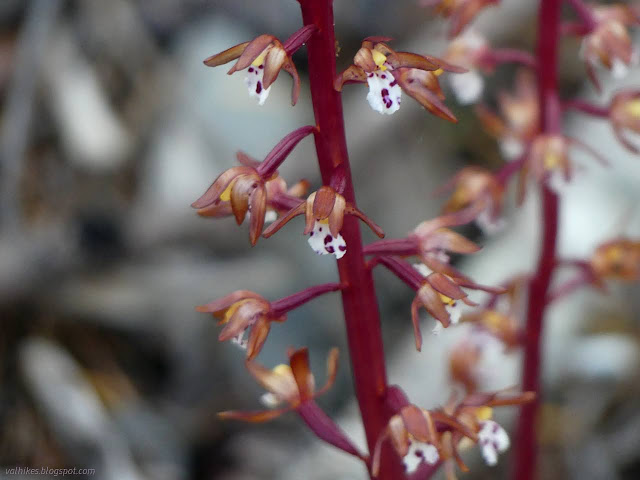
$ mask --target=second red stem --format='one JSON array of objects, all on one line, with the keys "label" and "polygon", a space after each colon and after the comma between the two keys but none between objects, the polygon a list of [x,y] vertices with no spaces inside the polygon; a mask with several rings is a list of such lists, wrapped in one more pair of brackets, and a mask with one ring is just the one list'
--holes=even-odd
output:
[{"label": "second red stem", "polygon": [[[513,478],[519,480],[533,480],[536,476],[537,454],[537,431],[536,427],[540,401],[541,343],[546,305],[546,299],[556,262],[555,258],[558,228],[558,217],[559,203],[557,195],[543,184],[541,193],[542,199],[542,243],[537,269],[530,283],[526,325],[524,335],[523,391],[531,391],[536,393],[535,400],[522,406],[517,428],[516,439],[515,464]],[[561,132],[561,110],[558,94],[557,64],[560,35],[560,17],[562,0],[541,0],[538,21],[537,53],[538,77],[540,120],[540,132],[544,134],[556,134]]]}]

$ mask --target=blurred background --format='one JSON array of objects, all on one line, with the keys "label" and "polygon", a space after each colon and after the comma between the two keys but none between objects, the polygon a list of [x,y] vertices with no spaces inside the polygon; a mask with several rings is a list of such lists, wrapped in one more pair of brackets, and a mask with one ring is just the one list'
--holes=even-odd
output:
[{"label": "blurred background", "polygon": [[[301,26],[298,6],[294,0],[0,0],[0,479],[11,467],[94,468],[97,479],[353,480],[365,477],[360,465],[317,442],[292,413],[268,424],[250,425],[218,421],[216,411],[259,408],[261,390],[243,368],[243,355],[234,345],[217,343],[218,329],[210,316],[196,313],[193,307],[243,287],[275,300],[309,285],[336,279],[335,262],[311,252],[296,220],[271,239],[249,249],[246,224],[198,218],[189,206],[221,171],[233,165],[237,149],[261,159],[282,136],[312,120],[303,47],[294,57],[303,81],[301,99],[295,109],[289,105],[290,79],[283,74],[262,108],[249,98],[241,76],[202,66],[203,58],[266,32],[285,38]],[[551,308],[545,333],[544,404],[541,423],[542,479],[640,479],[639,287],[610,285],[608,296],[585,289]],[[365,86],[347,86],[344,95],[347,132],[359,204],[393,239],[436,215],[443,201],[432,192],[465,163],[498,168],[502,162],[495,141],[483,132],[471,108],[459,106],[449,93],[447,103],[461,121],[455,126],[432,117],[408,98],[393,117],[378,115],[367,106]],[[575,183],[565,189],[560,251],[571,258],[588,258],[596,245],[611,237],[640,235],[640,161],[619,147],[604,122],[568,116],[568,131],[606,155],[614,166],[606,170],[585,158]],[[451,392],[446,354],[464,333],[464,327],[427,337],[421,355],[414,350],[409,307],[413,294],[385,271],[376,273],[391,382],[401,384],[414,402],[429,408],[443,403]],[[259,361],[270,367],[284,361],[287,346],[310,346],[313,369],[321,383],[328,349],[338,345],[342,355],[337,385],[318,402],[362,445],[363,437],[356,416],[338,294],[331,294],[290,314],[287,322],[273,328]],[[363,36],[392,35],[398,48],[437,55],[444,51],[446,24],[413,1],[356,0],[335,2],[340,70],[350,64]],[[471,227],[463,232],[486,247],[458,265],[482,284],[495,284],[533,267],[537,252],[537,200],[533,189],[523,207],[516,209],[511,199],[506,230],[489,239]],[[534,2],[505,0],[502,7],[484,11],[476,25],[495,45],[530,48],[535,36]],[[577,94],[604,104],[616,88],[640,83],[640,71],[635,70],[622,82],[607,82],[600,100],[585,79],[576,41],[567,39],[562,65],[563,95]],[[305,177],[317,189],[319,178],[311,139],[304,140],[280,171],[290,185]],[[503,388],[517,384],[519,355],[499,353],[484,388]],[[480,464],[478,452],[469,452],[470,478],[506,478],[508,457],[491,471]],[[492,106],[497,91],[512,86],[514,68],[502,67],[487,81],[486,102]],[[426,334],[434,320],[423,320]]]}]

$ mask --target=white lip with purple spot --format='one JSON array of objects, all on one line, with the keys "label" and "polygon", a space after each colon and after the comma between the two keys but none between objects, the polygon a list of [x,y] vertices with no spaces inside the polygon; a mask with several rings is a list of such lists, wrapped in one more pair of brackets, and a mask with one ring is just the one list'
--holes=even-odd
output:
[{"label": "white lip with purple spot", "polygon": [[367,99],[371,107],[376,111],[382,114],[393,114],[400,108],[402,90],[393,76],[388,69],[373,72],[367,74],[367,81],[369,88]]},{"label": "white lip with purple spot", "polygon": [[342,258],[346,252],[346,243],[342,236],[339,233],[336,238],[331,235],[328,224],[317,222],[314,225],[313,229],[309,234],[308,243],[315,252],[320,255],[324,255],[333,254],[338,259]]},{"label": "white lip with purple spot", "polygon": [[247,71],[247,75],[245,78],[245,83],[248,89],[250,97],[254,97],[258,99],[258,104],[263,105],[269,94],[271,87],[264,89],[263,85],[264,69],[264,65],[254,66],[256,65],[251,65]]}]

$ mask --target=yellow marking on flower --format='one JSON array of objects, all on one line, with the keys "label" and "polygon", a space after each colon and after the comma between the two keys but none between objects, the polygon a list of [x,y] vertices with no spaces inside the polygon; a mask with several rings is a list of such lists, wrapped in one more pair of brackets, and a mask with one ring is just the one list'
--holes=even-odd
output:
[{"label": "yellow marking on flower", "polygon": [[631,116],[636,118],[640,118],[640,99],[635,99],[626,103],[625,107],[625,111]]},{"label": "yellow marking on flower", "polygon": [[288,376],[292,377],[293,375],[292,371],[290,366],[286,364],[280,364],[275,367],[274,367],[272,371],[277,375],[282,376]]},{"label": "yellow marking on flower", "polygon": [[230,201],[231,191],[235,182],[235,178],[219,196],[219,199],[223,201]]},{"label": "yellow marking on flower", "polygon": [[373,60],[380,70],[384,71],[388,68],[383,64],[386,62],[387,57],[383,54],[377,50],[373,50],[372,53]]},{"label": "yellow marking on flower", "polygon": [[260,54],[252,63],[253,66],[258,67],[263,64],[267,53],[269,49],[269,47],[266,48],[266,49],[261,52]]},{"label": "yellow marking on flower", "polygon": [[613,263],[617,263],[623,260],[625,252],[621,247],[617,246],[611,246],[606,252],[605,256],[609,262]]},{"label": "yellow marking on flower", "polygon": [[444,70],[441,68],[438,69],[432,72],[436,77],[437,77],[444,73]]},{"label": "yellow marking on flower", "polygon": [[330,219],[327,218],[318,220],[317,219],[317,223],[324,224],[324,225],[328,225],[329,221],[329,220]]},{"label": "yellow marking on flower", "polygon": [[457,209],[461,209],[466,206],[469,202],[469,197],[468,190],[464,188],[457,188],[454,192],[451,197],[450,203]]},{"label": "yellow marking on flower", "polygon": [[442,302],[446,304],[452,306],[457,301],[441,293],[439,293],[439,296]]},{"label": "yellow marking on flower", "polygon": [[226,324],[240,307],[244,304],[252,300],[250,299],[245,299],[237,302],[236,302],[229,307],[224,314],[223,318],[219,321],[219,324]]},{"label": "yellow marking on flower", "polygon": [[483,406],[485,407],[479,407],[476,412],[476,416],[478,420],[482,421],[491,419],[492,417],[492,408],[487,406]]},{"label": "yellow marking on flower", "polygon": [[483,319],[483,323],[490,329],[495,331],[499,330],[504,318],[503,315],[498,312],[491,310],[493,311],[488,311],[484,314]]},{"label": "yellow marking on flower", "polygon": [[562,162],[561,156],[554,152],[547,152],[544,156],[543,163],[546,170],[551,170],[559,166]]}]

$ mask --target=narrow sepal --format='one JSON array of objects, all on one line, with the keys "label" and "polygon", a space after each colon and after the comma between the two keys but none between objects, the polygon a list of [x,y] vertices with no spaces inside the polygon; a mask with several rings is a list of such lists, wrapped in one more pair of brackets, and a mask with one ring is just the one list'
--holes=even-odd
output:
[{"label": "narrow sepal", "polygon": [[221,298],[200,306],[196,306],[196,311],[204,313],[210,313],[217,314],[222,311],[225,310],[238,301],[245,299],[253,299],[266,301],[264,298],[256,293],[246,290],[237,290]]},{"label": "narrow sepal", "polygon": [[364,460],[366,460],[366,456],[359,452],[345,433],[315,402],[309,401],[300,406],[297,411],[301,418],[318,438],[335,447],[341,450]]},{"label": "narrow sepal", "polygon": [[263,233],[263,238],[268,238],[274,234],[293,218],[299,215],[304,214],[306,206],[305,203],[307,202],[302,202],[302,203],[285,214],[277,219],[277,220],[267,227]]},{"label": "narrow sepal", "polygon": [[242,70],[250,66],[253,61],[256,60],[265,49],[276,40],[274,36],[266,34],[263,34],[251,41],[246,47],[234,65],[227,74],[231,74],[237,71]]},{"label": "narrow sepal", "polygon": [[352,65],[349,67],[336,77],[334,81],[334,89],[339,92],[340,92],[345,84],[354,83],[367,83],[367,75],[363,69],[355,65]]},{"label": "narrow sepal", "polygon": [[255,170],[249,167],[243,166],[236,167],[233,167],[227,170],[217,177],[212,184],[201,197],[191,204],[192,207],[199,209],[210,205],[219,200],[220,196],[234,179],[239,176],[253,173]]},{"label": "narrow sepal", "polygon": [[314,397],[315,389],[315,383],[314,378],[310,370],[309,361],[309,354],[307,348],[302,348],[293,352],[289,357],[291,368],[298,390],[300,398],[300,401],[304,403]]},{"label": "narrow sepal", "polygon": [[239,58],[250,42],[245,42],[230,48],[224,51],[209,57],[202,62],[209,67],[215,67],[229,62]]}]

